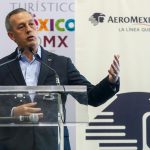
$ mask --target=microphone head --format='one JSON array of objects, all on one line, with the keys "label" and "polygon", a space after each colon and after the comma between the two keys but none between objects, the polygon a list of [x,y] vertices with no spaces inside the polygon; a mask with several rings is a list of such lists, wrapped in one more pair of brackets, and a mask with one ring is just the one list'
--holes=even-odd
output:
[{"label": "microphone head", "polygon": [[28,50],[32,53],[34,53],[34,51],[32,47],[29,47]]},{"label": "microphone head", "polygon": [[24,48],[20,48],[20,50],[18,50],[22,53],[21,54],[23,53],[25,49]]}]

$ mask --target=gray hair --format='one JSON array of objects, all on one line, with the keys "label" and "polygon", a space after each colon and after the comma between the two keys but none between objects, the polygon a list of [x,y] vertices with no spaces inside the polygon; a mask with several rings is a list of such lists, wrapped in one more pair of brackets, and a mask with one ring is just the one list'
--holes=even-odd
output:
[{"label": "gray hair", "polygon": [[23,8],[18,8],[14,10],[9,13],[8,14],[6,17],[5,21],[5,25],[7,32],[11,31],[12,30],[12,26],[10,22],[10,20],[11,16],[17,14],[21,12],[26,12],[32,15],[32,14],[25,9]]}]

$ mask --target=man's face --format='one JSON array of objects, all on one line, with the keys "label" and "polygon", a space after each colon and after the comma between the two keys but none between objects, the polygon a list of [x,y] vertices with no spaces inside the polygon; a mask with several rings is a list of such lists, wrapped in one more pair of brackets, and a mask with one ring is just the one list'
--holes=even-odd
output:
[{"label": "man's face", "polygon": [[21,12],[17,14],[11,16],[10,21],[12,28],[12,29],[8,34],[11,39],[16,42],[19,47],[24,47],[37,46],[37,32],[35,23],[33,19],[32,15],[27,12]]}]

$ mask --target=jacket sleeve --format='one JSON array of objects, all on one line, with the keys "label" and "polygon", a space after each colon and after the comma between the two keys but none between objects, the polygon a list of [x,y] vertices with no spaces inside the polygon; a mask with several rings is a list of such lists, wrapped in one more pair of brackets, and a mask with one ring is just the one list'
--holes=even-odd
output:
[{"label": "jacket sleeve", "polygon": [[120,81],[118,80],[115,84],[111,84],[108,80],[108,77],[106,77],[93,88],[88,91],[87,90],[88,96],[88,104],[94,106],[98,106],[104,103],[109,99],[115,95],[119,90],[120,85]]},{"label": "jacket sleeve", "polygon": [[116,94],[119,90],[120,83],[119,80],[114,84],[111,84],[108,80],[108,76],[105,78],[100,82],[96,85],[91,84],[84,76],[80,74],[80,73],[73,64],[69,58],[68,59],[67,65],[68,75],[68,81],[69,85],[85,85],[87,86],[88,102],[89,105],[95,106],[95,107],[100,105],[107,101],[109,99]]}]

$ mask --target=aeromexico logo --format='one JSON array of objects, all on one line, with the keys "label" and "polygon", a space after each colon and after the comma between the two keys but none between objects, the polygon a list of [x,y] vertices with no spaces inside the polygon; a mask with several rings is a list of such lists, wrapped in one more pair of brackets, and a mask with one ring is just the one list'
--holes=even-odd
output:
[{"label": "aeromexico logo", "polygon": [[95,26],[99,24],[100,23],[106,23],[121,24],[130,24],[128,23],[133,24],[149,24],[150,22],[150,17],[148,16],[149,17],[143,16],[110,16],[103,13],[95,12],[97,13],[93,13],[89,18],[89,21],[91,21],[91,23]]},{"label": "aeromexico logo", "polygon": [[129,93],[126,93],[118,94],[116,99],[111,103],[106,106],[103,111],[98,114],[93,121],[89,123],[89,127],[86,130],[86,140],[96,141],[95,142],[96,146],[102,150],[150,150],[150,93],[144,92],[133,92]]},{"label": "aeromexico logo", "polygon": [[97,23],[103,23],[105,18],[105,14],[101,13],[94,13],[94,15],[93,13],[91,17],[90,15],[89,21],[91,21],[91,23],[95,26],[99,24]]}]

